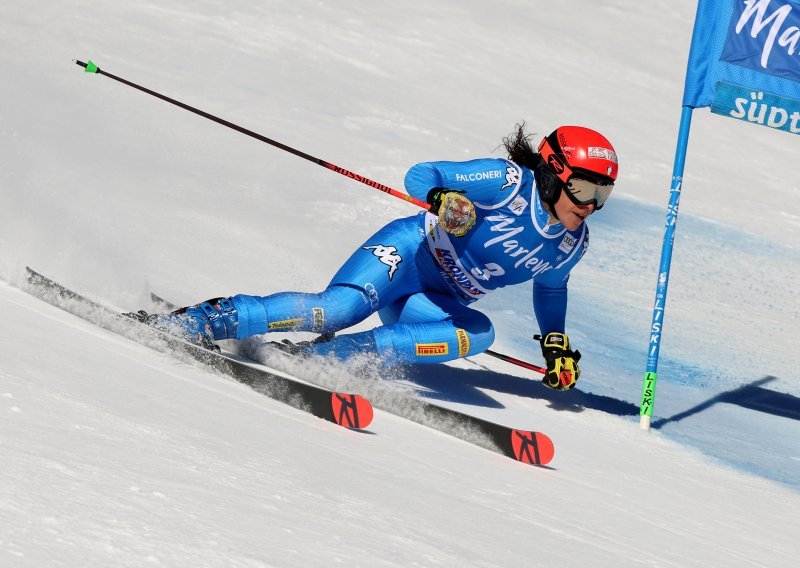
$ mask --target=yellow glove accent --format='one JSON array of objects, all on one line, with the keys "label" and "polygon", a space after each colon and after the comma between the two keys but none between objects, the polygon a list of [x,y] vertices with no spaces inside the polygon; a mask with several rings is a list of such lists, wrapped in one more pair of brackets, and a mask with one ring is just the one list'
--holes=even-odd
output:
[{"label": "yellow glove accent", "polygon": [[580,369],[574,358],[570,357],[561,357],[552,361],[548,361],[548,370],[543,380],[545,385],[556,390],[568,390],[574,387],[580,375]]},{"label": "yellow glove accent", "polygon": [[579,352],[571,350],[568,337],[564,333],[552,332],[543,337],[534,335],[534,339],[539,339],[547,365],[547,371],[542,381],[544,385],[556,390],[568,390],[574,387],[581,373],[578,363],[581,356]]}]

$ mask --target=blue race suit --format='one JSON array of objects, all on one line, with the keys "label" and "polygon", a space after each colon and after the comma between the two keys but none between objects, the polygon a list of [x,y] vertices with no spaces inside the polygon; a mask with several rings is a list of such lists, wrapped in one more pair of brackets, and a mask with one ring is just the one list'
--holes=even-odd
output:
[{"label": "blue race suit", "polygon": [[531,170],[504,159],[479,159],[466,162],[433,162],[417,164],[406,173],[405,186],[411,196],[424,200],[431,188],[439,187],[462,191],[476,205],[477,224],[463,237],[453,237],[439,228],[436,216],[426,212],[391,222],[366,241],[337,272],[326,289],[318,294],[287,292],[264,297],[239,295],[230,298],[238,312],[237,339],[273,331],[335,332],[352,326],[377,311],[383,325],[369,331],[337,336],[330,341],[313,345],[314,353],[345,358],[357,352],[377,353],[395,362],[438,363],[485,351],[494,340],[494,330],[487,316],[467,306],[496,288],[533,280],[533,305],[541,333],[564,332],[569,272],[585,253],[589,241],[587,224],[569,232],[559,223],[554,223],[540,201]]}]

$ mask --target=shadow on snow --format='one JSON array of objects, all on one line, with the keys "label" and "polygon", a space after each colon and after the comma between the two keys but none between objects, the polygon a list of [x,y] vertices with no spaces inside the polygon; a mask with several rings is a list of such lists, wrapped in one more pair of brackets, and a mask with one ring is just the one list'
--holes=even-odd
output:
[{"label": "shadow on snow", "polygon": [[[480,389],[485,389],[535,399],[546,400],[551,408],[561,411],[580,412],[586,409],[598,410],[617,416],[639,416],[639,405],[607,396],[576,390],[566,393],[550,391],[535,378],[524,378],[501,373],[484,368],[478,369],[455,369],[447,366],[445,373],[440,365],[411,367],[405,376],[418,387],[421,396],[429,399],[456,402],[480,407],[501,408],[502,404]],[[781,417],[800,420],[800,397],[767,389],[762,386],[778,379],[772,375],[766,377],[716,395],[704,402],[670,417],[660,418],[652,422],[652,428],[657,429],[697,414],[719,403],[725,403]]]},{"label": "shadow on snow", "polygon": [[800,398],[786,393],[777,392],[762,387],[778,378],[773,376],[767,376],[763,378],[729,391],[722,392],[702,403],[670,417],[656,420],[652,423],[651,427],[656,429],[681,420],[699,413],[718,403],[725,403],[737,405],[741,407],[795,420],[800,420]]},{"label": "shadow on snow", "polygon": [[484,368],[478,369],[458,369],[436,365],[411,366],[406,373],[406,378],[414,383],[420,390],[420,395],[428,399],[443,400],[477,406],[496,408],[502,408],[501,404],[479,389],[485,389],[535,399],[546,400],[551,408],[562,411],[581,412],[586,409],[600,410],[614,415],[627,416],[638,415],[640,409],[637,405],[611,397],[574,390],[567,393],[553,391],[543,386],[537,378],[524,378],[501,373]]}]

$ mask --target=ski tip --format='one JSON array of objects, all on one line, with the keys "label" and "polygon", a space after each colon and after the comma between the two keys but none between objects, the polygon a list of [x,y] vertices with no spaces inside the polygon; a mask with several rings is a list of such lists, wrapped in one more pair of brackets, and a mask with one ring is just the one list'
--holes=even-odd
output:
[{"label": "ski tip", "polygon": [[45,279],[42,275],[26,265],[26,278],[29,284],[36,285],[41,285]]},{"label": "ski tip", "polygon": [[512,430],[511,435],[511,443],[514,454],[514,458],[520,462],[535,465],[546,465],[554,458],[555,450],[552,440],[546,435],[540,432],[535,432],[520,430]]},{"label": "ski tip", "polygon": [[334,422],[344,427],[356,429],[364,429],[371,423],[373,416],[373,409],[371,403],[360,395],[340,393],[333,392],[332,395],[332,409]]}]

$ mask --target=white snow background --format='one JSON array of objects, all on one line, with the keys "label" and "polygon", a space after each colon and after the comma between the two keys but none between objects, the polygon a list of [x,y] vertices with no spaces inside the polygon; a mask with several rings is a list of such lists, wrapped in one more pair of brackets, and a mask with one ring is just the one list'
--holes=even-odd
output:
[{"label": "white snow background", "polygon": [[[696,110],[694,114],[664,328],[653,431],[639,430],[638,409],[695,3],[687,0],[356,2],[143,1],[126,3],[42,0],[29,4],[7,0],[0,3],[0,520],[0,566],[580,566],[795,566],[800,549],[800,379],[794,366],[800,325],[800,198],[797,137]],[[591,219],[592,247],[571,278],[568,332],[583,356],[580,386],[570,393],[549,393],[532,374],[483,355],[453,364],[411,370],[393,386],[413,385],[421,396],[513,426],[547,432],[557,445],[551,468],[532,468],[378,409],[367,433],[351,432],[290,408],[231,381],[114,336],[22,292],[25,265],[121,310],[145,307],[151,289],[183,305],[219,295],[321,290],[350,253],[385,222],[417,212],[413,206],[108,79],[84,73],[71,59],[90,59],[106,70],[400,190],[405,170],[418,161],[501,156],[500,141],[522,119],[539,138],[560,124],[590,125],[609,136],[621,157],[620,176],[612,201]],[[499,292],[477,304],[497,325],[497,350],[540,363],[528,284]],[[308,381],[352,381],[341,368],[295,367]]]}]

